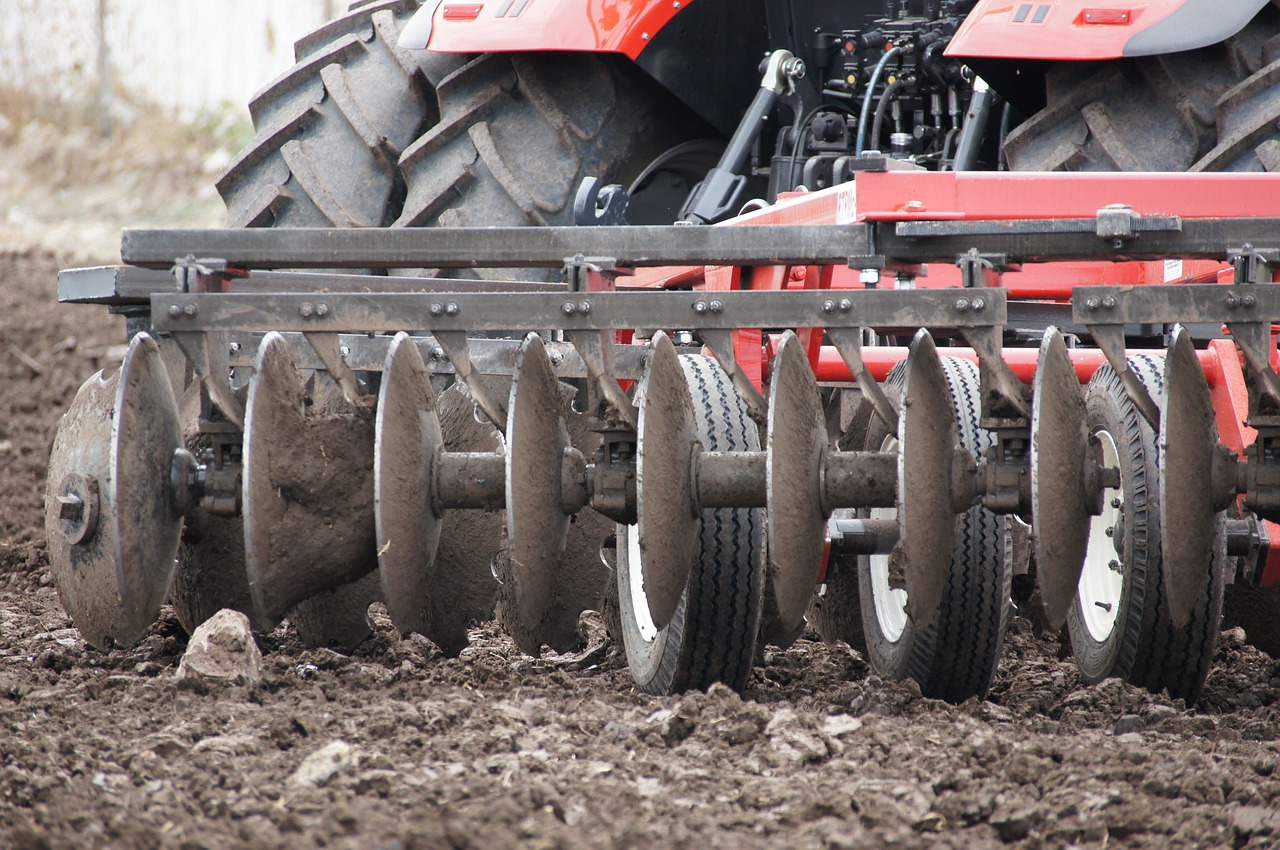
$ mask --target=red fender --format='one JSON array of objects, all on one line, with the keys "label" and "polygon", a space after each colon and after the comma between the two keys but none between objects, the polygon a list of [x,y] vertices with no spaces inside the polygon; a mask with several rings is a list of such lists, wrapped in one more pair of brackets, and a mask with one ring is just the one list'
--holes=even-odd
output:
[{"label": "red fender", "polygon": [[446,53],[518,52],[548,50],[622,53],[635,60],[652,37],[680,11],[696,0],[482,0],[428,0],[406,25],[398,45],[407,49],[426,49]]},{"label": "red fender", "polygon": [[1162,54],[1194,49],[1221,42],[1242,30],[1271,0],[1039,0],[980,0],[952,40],[946,54],[966,58],[1042,60],[1101,60]]}]

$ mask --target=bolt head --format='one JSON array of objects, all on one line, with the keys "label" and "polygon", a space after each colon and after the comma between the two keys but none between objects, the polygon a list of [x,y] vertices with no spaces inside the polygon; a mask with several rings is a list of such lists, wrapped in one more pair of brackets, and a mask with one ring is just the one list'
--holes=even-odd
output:
[{"label": "bolt head", "polygon": [[1255,307],[1257,302],[1255,296],[1251,294],[1246,294],[1242,299],[1242,305],[1246,308],[1251,308]]},{"label": "bolt head", "polygon": [[969,300],[965,298],[955,300],[954,307],[957,312],[965,312],[969,310],[971,305]]},{"label": "bolt head", "polygon": [[1096,296],[1094,297],[1089,297],[1085,302],[1086,309],[1090,311],[1095,311],[1099,309],[1101,305],[1101,300]]},{"label": "bolt head", "polygon": [[835,312],[836,308],[836,303],[831,300],[827,300],[822,303],[821,308],[823,312],[829,314]]},{"label": "bolt head", "polygon": [[450,302],[445,305],[444,313],[448,316],[456,316],[459,312],[460,309],[458,304],[454,302]]},{"label": "bolt head", "polygon": [[196,305],[192,303],[184,305],[183,312],[186,317],[195,317],[198,313],[198,309]]},{"label": "bolt head", "polygon": [[584,300],[578,304],[578,311],[584,315],[589,315],[592,310],[592,306],[590,302]]},{"label": "bolt head", "polygon": [[1228,308],[1234,308],[1238,306],[1239,300],[1237,296],[1233,293],[1229,293],[1224,297],[1224,302]]},{"label": "bolt head", "polygon": [[985,300],[980,297],[973,299],[972,304],[972,309],[975,311],[981,311],[985,309]]},{"label": "bolt head", "polygon": [[179,318],[182,314],[182,308],[176,304],[172,304],[168,309],[168,315],[173,318]]},{"label": "bolt head", "polygon": [[302,318],[309,318],[314,314],[315,310],[314,305],[309,302],[303,302],[299,307],[299,313]]},{"label": "bolt head", "polygon": [[839,311],[847,313],[851,311],[853,305],[851,299],[845,298],[840,300],[839,305]]},{"label": "bolt head", "polygon": [[443,314],[444,306],[438,302],[432,302],[429,307],[429,313],[433,316],[439,316]]},{"label": "bolt head", "polygon": [[1102,305],[1106,310],[1114,309],[1118,303],[1115,297],[1109,295],[1102,298]]},{"label": "bolt head", "polygon": [[699,314],[703,314],[707,312],[708,307],[707,302],[699,300],[693,304],[693,310]]},{"label": "bolt head", "polygon": [[317,316],[322,318],[327,316],[330,311],[330,307],[325,303],[318,303],[315,310]]},{"label": "bolt head", "polygon": [[712,300],[708,306],[711,313],[716,314],[723,312],[724,304],[721,300]]},{"label": "bolt head", "polygon": [[561,309],[563,314],[567,316],[573,316],[577,311],[577,304],[569,300],[569,302],[564,302]]}]

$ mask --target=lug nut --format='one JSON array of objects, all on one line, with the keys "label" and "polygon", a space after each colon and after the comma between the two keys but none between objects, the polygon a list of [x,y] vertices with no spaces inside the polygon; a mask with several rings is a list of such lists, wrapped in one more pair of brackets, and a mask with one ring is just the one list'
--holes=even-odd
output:
[{"label": "lug nut", "polygon": [[314,312],[314,305],[309,302],[303,302],[299,307],[299,313],[302,318],[310,318]]},{"label": "lug nut", "polygon": [[196,305],[192,303],[190,303],[184,306],[183,311],[184,315],[188,317],[195,317],[198,313],[198,309]]},{"label": "lug nut", "polygon": [[573,301],[563,302],[562,309],[562,313],[567,316],[573,316],[577,311],[577,306]]}]

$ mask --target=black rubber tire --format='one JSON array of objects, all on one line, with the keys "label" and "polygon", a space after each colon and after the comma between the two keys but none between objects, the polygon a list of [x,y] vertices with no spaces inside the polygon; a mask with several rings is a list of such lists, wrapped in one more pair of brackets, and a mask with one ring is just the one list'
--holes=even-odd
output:
[{"label": "black rubber tire", "polygon": [[[1109,634],[1099,640],[1087,626],[1083,608],[1096,602],[1078,594],[1066,622],[1074,654],[1084,677],[1092,683],[1114,676],[1157,693],[1166,689],[1171,696],[1193,703],[1199,696],[1212,663],[1221,619],[1226,558],[1224,540],[1218,546],[1203,592],[1187,624],[1179,629],[1172,624],[1165,605],[1162,568],[1158,478],[1160,461],[1157,436],[1129,398],[1117,373],[1108,365],[1103,365],[1091,380],[1085,397],[1090,433],[1106,432],[1114,442],[1121,470],[1123,498],[1118,531],[1123,552],[1114,553],[1121,566],[1122,580],[1114,624]],[[1163,357],[1133,354],[1128,363],[1158,404],[1163,404]]]},{"label": "black rubber tire", "polygon": [[[707,135],[706,126],[633,65],[610,55],[544,52],[465,56],[396,49],[398,32],[417,7],[417,0],[384,0],[362,6],[297,42],[298,65],[257,94],[249,107],[258,134],[217,181],[228,210],[228,227],[368,227],[565,225],[572,223],[574,192],[586,175],[627,185],[655,158],[676,143]],[[519,270],[522,278],[559,275],[558,270]],[[484,272],[486,277],[515,277],[500,270]]]},{"label": "black rubber tire", "polygon": [[1061,63],[1050,70],[1047,79],[1048,106],[1009,133],[1004,149],[1011,171],[1280,171],[1280,0],[1272,0],[1243,31],[1221,43],[1196,50],[1144,58],[1095,63]]},{"label": "black rubber tire", "polygon": [[[699,553],[671,623],[649,640],[642,634],[637,615],[638,606],[647,604],[633,595],[631,579],[635,565],[628,544],[631,526],[618,526],[617,579],[622,635],[630,669],[640,690],[661,695],[708,688],[719,681],[740,692],[746,687],[754,659],[761,616],[764,575],[764,511],[757,508],[719,508],[702,512]],[[707,451],[760,451],[759,433],[735,389],[721,368],[711,358],[694,355],[680,357],[692,395],[700,439]]]},{"label": "black rubber tire", "polygon": [[[951,567],[942,599],[932,621],[923,629],[907,619],[899,636],[887,635],[877,614],[871,557],[859,557],[859,596],[868,660],[877,673],[890,679],[914,678],[925,696],[955,703],[987,693],[1000,658],[1011,606],[1012,566],[1005,554],[1006,520],[979,505],[960,515]],[[942,362],[951,392],[958,422],[960,443],[978,457],[995,441],[992,433],[979,427],[981,401],[977,366],[969,361],[943,356]],[[880,450],[890,433],[877,417],[868,426],[866,450]],[[898,405],[905,373],[905,363],[895,366],[884,387],[891,400]]]}]

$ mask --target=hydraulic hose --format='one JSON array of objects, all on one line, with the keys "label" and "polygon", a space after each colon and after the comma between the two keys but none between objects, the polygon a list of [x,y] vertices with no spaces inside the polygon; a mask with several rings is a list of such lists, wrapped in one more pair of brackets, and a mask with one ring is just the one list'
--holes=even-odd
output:
[{"label": "hydraulic hose", "polygon": [[[905,87],[906,81],[904,77],[898,76],[887,86],[878,103],[870,135],[870,142],[879,150],[883,121],[885,115],[892,102],[893,98],[901,88]],[[857,150],[860,154],[862,149],[860,145]]]},{"label": "hydraulic hose", "polygon": [[889,63],[903,54],[903,48],[895,46],[886,52],[877,63],[867,84],[867,93],[863,100],[859,118],[858,130],[856,136],[855,155],[861,155],[866,139],[871,116],[871,97],[885,69]]}]

